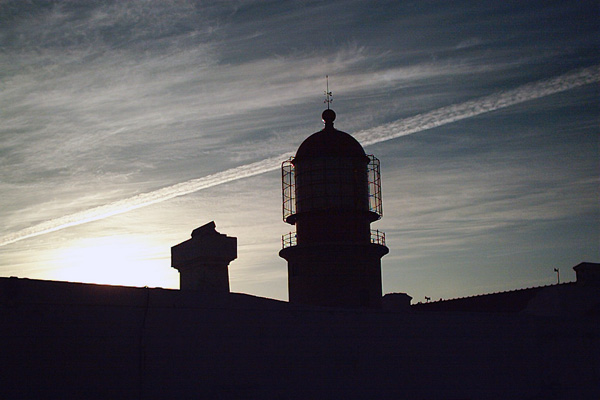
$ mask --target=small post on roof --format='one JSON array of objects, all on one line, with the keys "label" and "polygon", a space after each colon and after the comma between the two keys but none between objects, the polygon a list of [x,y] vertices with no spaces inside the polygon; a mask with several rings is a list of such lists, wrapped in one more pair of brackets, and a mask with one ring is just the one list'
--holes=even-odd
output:
[{"label": "small post on roof", "polygon": [[558,273],[557,274],[557,284],[560,284],[560,270],[558,268],[554,268],[554,272]]}]

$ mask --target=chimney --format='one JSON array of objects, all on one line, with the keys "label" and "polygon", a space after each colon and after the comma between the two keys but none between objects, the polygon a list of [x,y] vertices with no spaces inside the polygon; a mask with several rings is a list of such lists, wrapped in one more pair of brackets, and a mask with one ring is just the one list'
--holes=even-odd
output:
[{"label": "chimney", "polygon": [[600,264],[598,263],[583,262],[573,267],[576,273],[576,281],[578,285],[593,286],[600,286]]},{"label": "chimney", "polygon": [[172,267],[178,270],[180,274],[180,290],[198,291],[206,293],[229,293],[228,264],[237,257],[237,238],[227,236],[216,231],[216,225],[213,221],[194,230],[188,240],[176,245],[171,248]]}]

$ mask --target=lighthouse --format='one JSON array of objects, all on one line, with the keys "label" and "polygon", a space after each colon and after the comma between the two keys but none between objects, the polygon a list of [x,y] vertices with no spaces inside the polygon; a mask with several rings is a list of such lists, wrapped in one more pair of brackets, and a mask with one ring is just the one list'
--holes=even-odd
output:
[{"label": "lighthouse", "polygon": [[388,253],[383,232],[371,229],[371,224],[382,217],[381,181],[379,160],[374,156],[366,154],[359,142],[350,135],[334,128],[335,112],[328,108],[322,114],[324,128],[308,137],[298,148],[296,156],[282,163],[283,220],[295,227],[295,231],[283,236],[281,255],[288,263],[288,286],[290,303],[323,306],[380,308],[382,295],[381,258]]}]

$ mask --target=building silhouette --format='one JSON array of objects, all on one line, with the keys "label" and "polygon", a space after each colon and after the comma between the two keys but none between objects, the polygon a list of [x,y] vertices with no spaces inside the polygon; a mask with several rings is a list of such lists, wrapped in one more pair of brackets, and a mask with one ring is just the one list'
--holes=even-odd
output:
[{"label": "building silhouette", "polygon": [[335,111],[328,109],[323,112],[322,117],[325,127],[307,138],[299,147],[295,157],[283,163],[282,170],[283,210],[284,221],[295,226],[296,230],[283,238],[284,247],[279,254],[288,261],[288,283],[290,303],[326,306],[363,307],[377,308],[381,306],[382,287],[381,276],[381,258],[389,251],[385,244],[385,235],[380,231],[371,231],[370,224],[382,217],[382,208],[379,160],[373,156],[367,156],[359,142],[350,135],[334,128]]},{"label": "building silhouette", "polygon": [[215,223],[213,221],[194,230],[190,239],[172,247],[171,253],[172,267],[178,270],[180,275],[180,289],[201,291],[207,293],[219,294],[230,293],[229,283],[228,266],[230,262],[237,258],[237,239],[217,232]]},{"label": "building silhouette", "polygon": [[600,264],[586,262],[575,266],[577,282],[412,305],[410,296],[401,292],[381,296],[381,258],[388,250],[380,232],[373,235],[369,225],[382,216],[379,165],[350,135],[333,129],[334,112],[324,112],[325,128],[306,139],[293,159],[283,164],[284,221],[296,226],[296,232],[285,237],[280,255],[288,261],[290,301],[286,302],[229,292],[228,264],[237,257],[236,239],[217,232],[213,221],[194,230],[190,239],[172,247],[172,266],[180,272],[181,290],[127,287],[0,277],[0,399],[455,399],[600,399]]}]

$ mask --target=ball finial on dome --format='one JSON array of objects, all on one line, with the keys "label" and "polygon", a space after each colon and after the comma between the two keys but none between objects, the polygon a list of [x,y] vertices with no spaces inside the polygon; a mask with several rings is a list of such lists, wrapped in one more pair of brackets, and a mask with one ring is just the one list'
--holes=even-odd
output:
[{"label": "ball finial on dome", "polygon": [[322,119],[323,121],[326,125],[331,124],[332,124],[336,117],[336,113],[332,110],[331,109],[327,109],[323,111],[322,115]]}]

